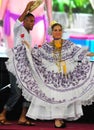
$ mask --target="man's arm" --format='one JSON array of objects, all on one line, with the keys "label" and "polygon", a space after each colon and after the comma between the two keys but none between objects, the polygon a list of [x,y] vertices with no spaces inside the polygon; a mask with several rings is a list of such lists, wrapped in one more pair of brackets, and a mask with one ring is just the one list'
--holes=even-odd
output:
[{"label": "man's arm", "polygon": [[23,21],[26,14],[30,12],[31,5],[32,7],[34,3],[34,1],[32,1],[28,3],[25,9],[22,14],[19,18],[19,21],[22,22]]}]

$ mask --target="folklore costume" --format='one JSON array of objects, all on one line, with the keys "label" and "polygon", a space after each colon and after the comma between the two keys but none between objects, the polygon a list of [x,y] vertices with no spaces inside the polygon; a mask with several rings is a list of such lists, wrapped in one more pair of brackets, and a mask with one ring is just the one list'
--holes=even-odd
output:
[{"label": "folklore costume", "polygon": [[10,58],[6,64],[9,71],[10,71],[16,75],[18,84],[22,90],[22,94],[27,100],[32,102],[31,103],[29,109],[27,113],[27,116],[34,119],[55,119],[60,118],[70,120],[75,120],[79,118],[83,113],[82,109],[82,105],[88,105],[92,103],[94,96],[94,67],[93,62],[91,62],[87,59],[86,55],[89,49],[85,48],[81,48],[71,42],[67,40],[62,40],[61,50],[59,51],[55,45],[55,44],[50,43],[46,43],[41,46],[35,47],[31,50],[28,49],[25,45],[21,45],[21,44],[17,46],[9,52],[9,56]]}]

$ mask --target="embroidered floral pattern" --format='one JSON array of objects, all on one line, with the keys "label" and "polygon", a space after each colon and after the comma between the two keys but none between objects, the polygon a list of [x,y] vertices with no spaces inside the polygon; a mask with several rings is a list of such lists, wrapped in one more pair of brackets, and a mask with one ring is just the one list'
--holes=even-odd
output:
[{"label": "embroidered floral pattern", "polygon": [[[32,51],[31,58],[32,56],[32,63],[34,67],[35,68],[30,67],[30,63],[27,57],[26,52],[24,45],[20,45],[15,48],[14,48],[13,52],[15,57],[14,58],[14,63],[15,69],[17,73],[18,78],[23,86],[23,88],[29,92],[30,94],[34,95],[42,100],[45,100],[46,102],[53,103],[62,103],[66,102],[66,99],[66,98],[58,99],[58,101],[55,97],[57,96],[54,96],[50,97],[46,95],[45,91],[42,91],[39,86],[41,86],[40,83],[42,84],[48,89],[49,89],[49,93],[52,89],[55,93],[57,92],[61,92],[61,94],[67,92],[71,92],[71,90],[75,90],[80,88],[86,83],[89,78],[91,74],[92,64],[88,64],[90,63],[88,61],[77,63],[76,64],[72,70],[73,71],[69,71],[67,76],[66,76],[61,72],[56,71],[54,68],[49,69],[50,66],[51,68],[51,64],[48,63],[52,63],[52,66],[55,61],[55,60],[52,55],[53,49],[49,44],[45,44],[40,48],[42,49],[34,48]],[[79,47],[75,46],[72,47],[74,48],[71,48],[72,44],[73,43],[67,43],[69,44],[64,43],[62,51],[63,54],[62,57],[65,60],[70,60],[74,59],[74,55],[76,55],[79,51]],[[92,78],[91,77],[92,84],[85,88],[88,88],[86,89],[83,88],[83,89],[77,97],[75,95],[73,96],[69,99],[67,99],[69,101],[71,101],[81,97],[83,95],[87,92],[90,86],[91,88],[93,83],[94,85],[94,79]],[[83,59],[84,55],[85,52],[83,50],[78,56],[78,60],[79,60]],[[36,78],[34,76],[34,72],[37,73]],[[69,52],[70,48],[71,49],[73,50]],[[38,79],[40,82],[39,84]],[[49,66],[46,66],[47,65]]]}]

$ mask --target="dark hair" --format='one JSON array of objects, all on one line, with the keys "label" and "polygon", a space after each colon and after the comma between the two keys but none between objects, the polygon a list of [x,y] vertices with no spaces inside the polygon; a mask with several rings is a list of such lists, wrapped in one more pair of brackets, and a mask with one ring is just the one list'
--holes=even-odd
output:
[{"label": "dark hair", "polygon": [[62,25],[58,23],[56,23],[52,25],[51,28],[53,30],[55,26],[59,26],[63,29]]},{"label": "dark hair", "polygon": [[34,17],[34,15],[30,13],[29,13],[25,15],[24,19],[25,19],[31,16]]}]

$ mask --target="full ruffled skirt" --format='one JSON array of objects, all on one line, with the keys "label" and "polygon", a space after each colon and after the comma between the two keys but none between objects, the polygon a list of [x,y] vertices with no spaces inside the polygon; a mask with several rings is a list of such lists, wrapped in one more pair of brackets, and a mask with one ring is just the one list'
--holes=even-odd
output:
[{"label": "full ruffled skirt", "polygon": [[19,86],[22,90],[22,94],[27,100],[31,102],[29,109],[27,113],[27,116],[34,119],[50,119],[61,118],[69,120],[74,120],[80,118],[81,114],[83,116],[82,105],[89,105],[93,102],[94,98],[94,67],[93,63],[88,61],[80,62],[81,63],[73,61],[71,59],[66,62],[68,70],[68,76],[64,75],[63,70],[59,72],[58,67],[54,61],[52,59],[53,57],[51,53],[44,55],[44,48],[39,49],[35,49],[31,51],[23,45],[20,45],[9,51],[8,55],[10,57],[6,64],[7,67],[9,71],[10,71],[16,76]]}]

